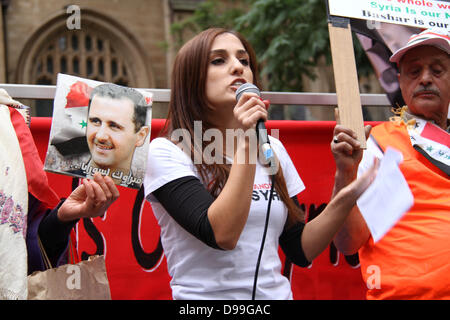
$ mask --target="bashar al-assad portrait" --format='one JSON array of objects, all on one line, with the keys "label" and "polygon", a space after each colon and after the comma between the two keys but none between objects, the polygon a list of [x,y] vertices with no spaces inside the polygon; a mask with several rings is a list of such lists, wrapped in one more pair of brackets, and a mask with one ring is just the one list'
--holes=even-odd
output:
[{"label": "bashar al-assad portrait", "polygon": [[145,172],[147,155],[150,136],[152,93],[145,90],[130,88],[109,83],[105,83],[67,75],[59,74],[54,103],[53,117],[48,149],[44,167],[47,171],[79,177],[92,177],[95,172],[110,176],[119,185],[139,189],[142,184]]}]

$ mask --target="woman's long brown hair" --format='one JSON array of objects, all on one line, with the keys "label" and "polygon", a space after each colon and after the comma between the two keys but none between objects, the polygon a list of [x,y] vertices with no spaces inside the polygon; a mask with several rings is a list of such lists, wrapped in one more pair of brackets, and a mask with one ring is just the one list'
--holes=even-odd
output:
[{"label": "woman's long brown hair", "polygon": [[[210,50],[213,42],[218,35],[225,33],[230,33],[234,35],[241,41],[249,56],[250,67],[253,73],[253,83],[259,87],[258,72],[255,52],[245,38],[235,31],[219,28],[211,28],[202,32],[186,43],[177,54],[172,71],[171,96],[167,121],[160,135],[170,139],[174,130],[184,129],[191,149],[190,155],[192,160],[195,154],[203,156],[201,151],[209,144],[204,141],[194,141],[194,121],[201,121],[202,127],[202,137],[204,132],[213,127],[207,120],[205,116],[209,108],[205,92]],[[225,160],[221,163],[208,164],[204,161],[200,164],[195,165],[203,181],[211,181],[208,186],[209,192],[216,198],[227,181],[231,167]],[[287,207],[289,223],[293,224],[298,221],[304,221],[303,212],[289,196],[281,167],[280,165],[275,177],[275,189],[280,197]],[[194,146],[201,146],[201,150],[196,150]]]}]

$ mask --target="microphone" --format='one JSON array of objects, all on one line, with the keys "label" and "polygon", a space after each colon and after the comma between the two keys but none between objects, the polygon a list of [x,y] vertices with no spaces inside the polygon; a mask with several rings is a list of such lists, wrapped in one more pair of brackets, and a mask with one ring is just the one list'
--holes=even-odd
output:
[{"label": "microphone", "polygon": [[[270,163],[271,167],[275,164],[274,154],[269,141],[266,128],[263,119],[258,119],[256,126],[256,130],[258,143],[260,150],[264,157],[266,163]],[[251,83],[245,83],[239,87],[236,91],[236,101],[240,101],[239,100],[244,92],[249,92],[256,93],[260,98],[261,94],[257,86]]]}]

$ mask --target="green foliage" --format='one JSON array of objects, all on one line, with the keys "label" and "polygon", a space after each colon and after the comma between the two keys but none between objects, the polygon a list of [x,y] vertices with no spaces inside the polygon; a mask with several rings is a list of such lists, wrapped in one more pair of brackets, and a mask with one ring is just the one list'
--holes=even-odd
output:
[{"label": "green foliage", "polygon": [[[269,79],[269,91],[302,91],[302,74],[312,79],[316,78],[313,68],[317,65],[319,58],[325,56],[327,64],[331,64],[331,58],[325,0],[239,0],[240,8],[231,8],[223,6],[223,1],[209,0],[202,3],[191,17],[173,26],[172,31],[181,35],[183,30],[189,29],[195,33],[213,26],[230,28],[239,31],[250,41],[256,52],[258,59],[262,66],[261,75]],[[359,75],[367,75],[371,70],[370,64],[356,37],[354,38],[355,54]]]},{"label": "green foliage", "polygon": [[[183,36],[185,32],[189,32],[196,34],[203,30],[213,27],[221,27],[229,29],[235,29],[235,20],[244,13],[243,9],[239,7],[238,8],[234,7],[226,6],[223,1],[215,0],[208,0],[200,3],[194,12],[193,15],[179,22],[173,23],[171,26],[171,32],[175,37],[176,45],[181,46],[185,40]],[[227,1],[232,4],[243,2],[238,0],[237,0]]]},{"label": "green foliage", "polygon": [[254,47],[259,59],[263,64],[262,76],[267,76],[270,83],[270,90],[277,91],[287,91],[292,90],[297,91],[302,89],[302,82],[301,75],[306,75],[311,78],[315,78],[312,68],[317,64],[319,58],[324,55],[329,63],[331,62],[325,4],[323,0],[258,0],[253,2],[250,10],[236,20],[236,28],[243,33]]}]

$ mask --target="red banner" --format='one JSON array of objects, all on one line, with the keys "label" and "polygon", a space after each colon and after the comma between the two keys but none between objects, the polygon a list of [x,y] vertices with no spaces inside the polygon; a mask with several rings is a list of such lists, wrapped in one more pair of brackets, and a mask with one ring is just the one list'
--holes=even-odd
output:
[{"label": "red banner", "polygon": [[[84,219],[76,225],[77,252],[80,259],[86,259],[89,255],[104,254],[113,299],[171,299],[170,280],[167,270],[166,262],[160,242],[160,230],[148,202],[144,201],[143,192],[119,186],[120,196],[103,217]],[[279,129],[279,139],[283,142],[307,188],[299,197],[299,202],[305,209],[309,221],[323,210],[331,195],[333,185],[335,168],[330,146],[335,122],[287,121],[267,121],[267,127],[269,134],[272,129]],[[309,268],[300,268],[286,261],[281,250],[280,255],[284,263],[283,273],[291,279],[294,299],[364,299],[366,287],[362,280],[357,256],[344,257],[331,244],[312,264]],[[32,118],[31,129],[42,160],[44,161],[48,143],[51,118]],[[50,184],[60,197],[66,197],[71,193],[73,178],[47,172]],[[156,138],[165,120],[154,119],[152,123],[152,138]]]}]

